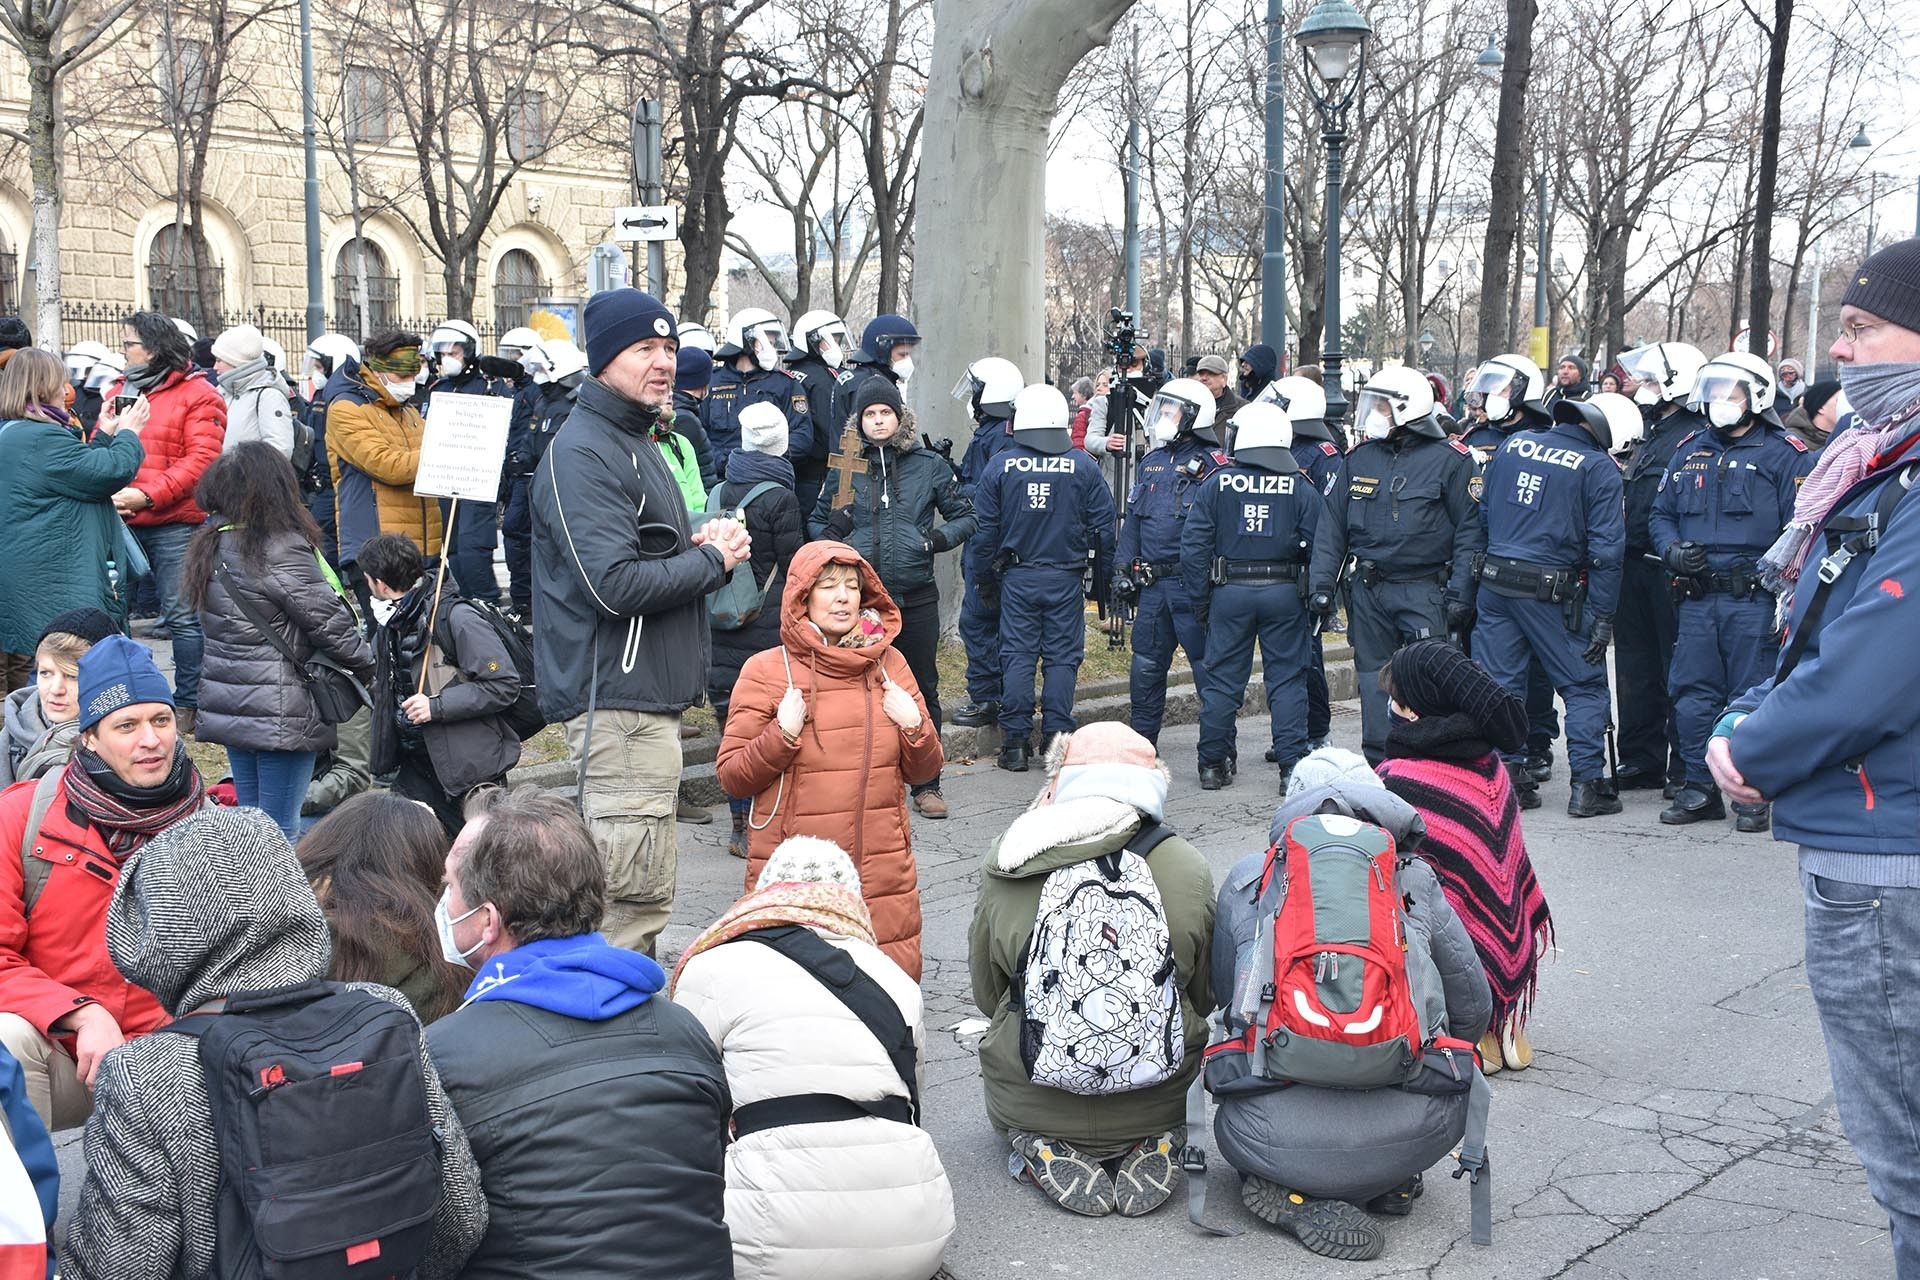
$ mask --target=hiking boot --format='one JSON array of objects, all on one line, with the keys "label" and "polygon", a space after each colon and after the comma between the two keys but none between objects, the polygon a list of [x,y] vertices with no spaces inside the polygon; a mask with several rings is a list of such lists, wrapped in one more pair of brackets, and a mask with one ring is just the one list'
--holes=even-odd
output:
[{"label": "hiking boot", "polygon": [[1622,803],[1610,784],[1600,779],[1586,779],[1573,781],[1567,808],[1569,816],[1579,818],[1617,814],[1622,813]]},{"label": "hiking boot", "polygon": [[1199,784],[1201,789],[1207,791],[1216,791],[1232,784],[1232,775],[1227,764],[1223,761],[1213,763],[1204,763],[1199,766]]},{"label": "hiking boot", "polygon": [[1659,814],[1660,823],[1671,825],[1685,825],[1698,822],[1724,819],[1726,815],[1725,805],[1717,788],[1711,790],[1689,783],[1681,788],[1673,797],[1673,803]]},{"label": "hiking boot", "polygon": [[997,764],[1000,769],[1016,773],[1029,771],[1031,751],[1029,741],[1024,737],[1006,739],[998,754]]},{"label": "hiking boot", "polygon": [[1508,760],[1506,767],[1520,809],[1525,810],[1537,809],[1542,805],[1538,793],[1538,787],[1523,765]]},{"label": "hiking boot", "polygon": [[1525,767],[1528,774],[1536,784],[1542,784],[1552,779],[1553,758],[1550,751],[1545,752],[1531,752],[1526,756]]},{"label": "hiking boot", "polygon": [[1534,1054],[1523,1025],[1515,1015],[1509,1018],[1502,1029],[1501,1040],[1501,1056],[1506,1067],[1513,1070],[1524,1070],[1532,1064]]},{"label": "hiking boot", "polygon": [[1494,1029],[1490,1028],[1478,1041],[1477,1048],[1480,1056],[1482,1073],[1489,1076],[1503,1070],[1504,1062],[1500,1037]]},{"label": "hiking boot", "polygon": [[1361,1210],[1343,1201],[1310,1199],[1257,1176],[1247,1175],[1242,1188],[1243,1203],[1260,1219],[1296,1237],[1305,1248],[1318,1255],[1340,1260],[1359,1261],[1377,1258],[1384,1249],[1384,1231]]},{"label": "hiking boot", "polygon": [[913,794],[913,806],[921,816],[934,820],[945,820],[949,815],[949,807],[938,790],[930,789]]},{"label": "hiking boot", "polygon": [[996,723],[999,712],[999,703],[991,702],[970,702],[957,709],[948,719],[955,725],[976,728],[985,727]]},{"label": "hiking boot", "polygon": [[1101,1164],[1065,1142],[1022,1131],[1009,1132],[1009,1140],[1030,1177],[1050,1199],[1069,1211],[1089,1217],[1108,1216],[1116,1208],[1116,1194],[1113,1181]]},{"label": "hiking boot", "polygon": [[709,824],[713,821],[711,811],[693,803],[681,796],[676,803],[676,822],[698,825]]},{"label": "hiking boot", "polygon": [[748,856],[748,833],[745,813],[732,814],[732,828],[727,849],[728,855],[745,860]]},{"label": "hiking boot", "polygon": [[1416,1173],[1411,1179],[1369,1200],[1365,1206],[1366,1212],[1377,1216],[1404,1217],[1411,1214],[1414,1202],[1424,1194],[1424,1175]]},{"label": "hiking boot", "polygon": [[1770,804],[1763,803],[1758,805],[1735,804],[1734,807],[1736,831],[1744,833],[1762,833],[1770,830]]},{"label": "hiking boot", "polygon": [[194,733],[197,720],[197,708],[192,706],[177,706],[175,713],[175,725],[178,733],[190,736]]},{"label": "hiking boot", "polygon": [[1123,1157],[1112,1180],[1118,1211],[1126,1217],[1141,1217],[1157,1209],[1169,1199],[1181,1175],[1176,1153],[1184,1143],[1184,1134],[1172,1132],[1141,1141]]}]

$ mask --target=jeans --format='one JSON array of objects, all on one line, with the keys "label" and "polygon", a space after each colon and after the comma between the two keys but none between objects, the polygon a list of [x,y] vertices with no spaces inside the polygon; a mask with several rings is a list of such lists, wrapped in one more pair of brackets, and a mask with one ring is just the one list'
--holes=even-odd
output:
[{"label": "jeans", "polygon": [[313,776],[317,752],[255,751],[228,746],[227,751],[239,806],[258,808],[271,817],[291,842],[298,841],[301,829],[301,808]]},{"label": "jeans", "polygon": [[174,664],[174,693],[178,707],[196,707],[203,647],[203,636],[198,612],[182,593],[182,574],[188,544],[200,526],[187,524],[165,524],[153,526],[135,526],[133,531],[148,558],[160,601],[163,621],[171,632]]},{"label": "jeans", "polygon": [[1825,1038],[1840,1120],[1864,1167],[1871,1192],[1889,1216],[1897,1280],[1920,1280],[1920,889],[1879,887],[1818,877],[1802,871],[1807,974]]}]

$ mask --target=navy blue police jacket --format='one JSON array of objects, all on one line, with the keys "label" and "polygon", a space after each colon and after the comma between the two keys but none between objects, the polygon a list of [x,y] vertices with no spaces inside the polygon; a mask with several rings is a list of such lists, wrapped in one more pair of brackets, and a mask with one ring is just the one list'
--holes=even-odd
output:
[{"label": "navy blue police jacket", "polygon": [[1245,465],[1231,464],[1215,472],[1202,486],[1188,513],[1182,533],[1181,575],[1189,594],[1198,599],[1208,589],[1210,564],[1218,556],[1231,561],[1298,565],[1304,574],[1325,501],[1304,472],[1279,473]]},{"label": "navy blue police jacket", "polygon": [[1346,455],[1327,501],[1329,520],[1314,547],[1311,591],[1331,591],[1343,562],[1351,555],[1393,577],[1432,571],[1445,577],[1446,596],[1461,602],[1472,599],[1472,559],[1484,546],[1484,531],[1477,505],[1478,469],[1467,446],[1455,438],[1439,439],[1399,430],[1383,439],[1361,441]]},{"label": "navy blue police jacket", "polygon": [[[740,411],[755,403],[771,403],[785,411],[788,423],[788,448],[785,456],[790,460],[807,458],[813,447],[815,427],[809,406],[806,384],[801,378],[783,369],[763,370],[756,368],[743,373],[729,365],[715,365],[708,392],[699,409],[699,418],[706,433],[717,474],[724,475],[728,458],[741,447]],[[836,442],[839,434],[834,431],[831,438]]]},{"label": "navy blue police jacket", "polygon": [[1122,568],[1138,559],[1158,563],[1177,562],[1181,553],[1181,529],[1202,484],[1229,462],[1226,453],[1192,435],[1182,435],[1169,444],[1149,451],[1141,460],[1135,482],[1128,495],[1127,510],[1117,544]]},{"label": "navy blue police jacket", "polygon": [[1584,572],[1588,580],[1587,608],[1597,614],[1613,615],[1617,607],[1625,543],[1623,485],[1619,467],[1582,426],[1561,423],[1550,430],[1513,432],[1488,461],[1482,479],[1481,510],[1486,533],[1486,554],[1546,567]]},{"label": "navy blue police jacket", "polygon": [[973,540],[990,563],[1004,551],[1011,551],[1020,565],[1085,572],[1092,552],[1096,583],[1104,585],[1115,547],[1113,499],[1097,462],[1080,448],[1060,454],[1047,454],[1016,442],[989,465],[977,489],[974,506],[980,522]]},{"label": "navy blue police jacket", "polygon": [[1669,463],[1655,499],[1649,522],[1654,552],[1661,553],[1676,542],[1689,541],[1705,545],[1713,569],[1749,564],[1771,547],[1791,517],[1797,491],[1815,460],[1803,443],[1778,428],[1760,424],[1736,439],[1712,430],[1699,431],[1681,441]]}]

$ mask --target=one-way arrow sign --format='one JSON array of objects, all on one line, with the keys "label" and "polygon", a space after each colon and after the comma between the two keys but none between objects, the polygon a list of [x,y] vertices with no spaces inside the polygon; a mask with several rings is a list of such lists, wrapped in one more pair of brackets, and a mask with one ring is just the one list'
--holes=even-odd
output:
[{"label": "one-way arrow sign", "polygon": [[613,222],[613,235],[617,240],[643,242],[672,240],[677,238],[677,209],[672,205],[622,207],[616,210]]}]

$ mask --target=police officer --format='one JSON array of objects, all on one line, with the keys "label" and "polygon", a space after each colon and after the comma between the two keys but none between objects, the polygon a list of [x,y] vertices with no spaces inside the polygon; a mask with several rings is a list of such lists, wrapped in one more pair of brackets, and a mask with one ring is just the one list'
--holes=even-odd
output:
[{"label": "police officer", "polygon": [[1355,422],[1362,439],[1345,458],[1328,500],[1329,516],[1313,548],[1309,606],[1324,618],[1332,616],[1341,577],[1350,557],[1355,560],[1350,611],[1351,636],[1363,716],[1363,746],[1370,762],[1383,758],[1388,724],[1387,698],[1379,686],[1379,672],[1397,648],[1411,640],[1446,636],[1450,619],[1461,626],[1471,614],[1473,557],[1484,547],[1484,533],[1473,491],[1474,465],[1469,448],[1447,434],[1437,419],[1431,386],[1417,370],[1397,365],[1374,374],[1356,400]]},{"label": "police officer", "polygon": [[789,348],[782,324],[770,312],[750,307],[731,316],[725,341],[714,354],[714,371],[700,413],[717,476],[725,476],[728,457],[740,447],[739,413],[753,403],[771,403],[785,411],[789,426],[788,459],[807,457],[813,447],[814,425],[804,382],[781,365]]},{"label": "police officer", "polygon": [[1645,438],[1635,449],[1625,469],[1626,553],[1616,628],[1615,668],[1619,721],[1620,789],[1659,789],[1671,799],[1686,781],[1667,683],[1676,639],[1677,617],[1670,575],[1660,562],[1649,525],[1656,496],[1681,440],[1710,426],[1689,402],[1705,356],[1695,346],[1667,341],[1626,352],[1619,361],[1634,384],[1633,397],[1645,420]]},{"label": "police officer", "polygon": [[[1767,677],[1777,651],[1773,641],[1775,599],[1759,582],[1756,565],[1792,516],[1795,495],[1814,462],[1804,443],[1786,434],[1773,408],[1777,392],[1775,375],[1762,358],[1736,351],[1708,361],[1700,368],[1692,400],[1711,425],[1680,441],[1658,491],[1650,520],[1652,539],[1683,598],[1677,608],[1678,633],[1668,682],[1687,780],[1659,820],[1673,826],[1725,817],[1724,801],[1704,761],[1714,722],[1730,700]],[[1736,806],[1737,830],[1765,832],[1771,819],[1767,804]]]},{"label": "police officer", "polygon": [[[1620,812],[1622,805],[1604,773],[1605,735],[1612,715],[1604,656],[1612,637],[1624,544],[1621,472],[1611,456],[1615,430],[1632,431],[1639,415],[1625,398],[1606,394],[1593,402],[1562,400],[1553,411],[1555,425],[1546,432],[1513,432],[1486,465],[1480,502],[1487,542],[1479,590],[1473,655],[1492,678],[1518,696],[1526,685],[1529,658],[1537,659],[1566,704],[1571,785],[1567,812],[1576,819]],[[1536,789],[1522,758],[1509,758],[1508,768],[1522,792]]]},{"label": "police officer", "polygon": [[[966,652],[967,704],[954,713],[951,720],[958,725],[980,727],[997,722],[1002,695],[1000,598],[981,589],[990,561],[975,537],[962,545],[964,592],[957,626]],[[1019,370],[1011,361],[998,357],[984,357],[971,363],[954,389],[954,398],[965,400],[976,427],[964,453],[958,471],[963,488],[971,498],[996,458],[1013,446],[1012,424],[1014,401],[1025,385]]]},{"label": "police officer", "polygon": [[1042,729],[1049,736],[1072,731],[1074,692],[1085,643],[1085,596],[1103,577],[1115,552],[1113,499],[1091,455],[1071,447],[1069,406],[1060,392],[1044,383],[1025,388],[1015,400],[1012,445],[989,465],[974,498],[980,525],[974,539],[988,551],[987,590],[999,593],[1003,617],[1001,652],[1004,677],[1000,716],[1003,740],[997,765],[1011,772],[1029,769],[1036,665],[1043,668]]},{"label": "police officer", "polygon": [[[1471,448],[1482,471],[1495,452],[1516,432],[1548,431],[1554,422],[1544,403],[1546,380],[1538,366],[1529,358],[1515,353],[1496,356],[1474,371],[1463,401],[1470,425],[1461,438]],[[1537,785],[1551,779],[1553,742],[1559,737],[1560,727],[1554,704],[1554,686],[1537,655],[1529,658],[1525,694],[1525,703],[1529,728],[1525,751],[1526,771]],[[1534,790],[1522,789],[1520,796],[1523,807],[1537,807],[1538,799]]]},{"label": "police officer", "polygon": [[1165,382],[1148,406],[1146,417],[1149,452],[1143,457],[1126,499],[1112,598],[1136,603],[1130,682],[1130,725],[1151,742],[1156,742],[1164,716],[1166,680],[1176,642],[1186,652],[1197,688],[1204,677],[1205,629],[1194,614],[1192,599],[1180,573],[1181,529],[1203,482],[1229,461],[1218,447],[1214,395],[1198,380],[1182,378]]},{"label": "police officer", "polygon": [[1181,577],[1206,632],[1207,665],[1200,683],[1199,775],[1201,788],[1213,791],[1230,784],[1237,767],[1235,720],[1246,698],[1256,637],[1260,644],[1274,758],[1280,763],[1283,781],[1309,747],[1306,721],[1311,629],[1300,590],[1325,498],[1313,488],[1292,452],[1293,427],[1280,407],[1266,403],[1241,406],[1231,423],[1234,440],[1230,463],[1200,484],[1181,533]]},{"label": "police officer", "polygon": [[308,475],[301,477],[306,506],[322,531],[322,552],[329,563],[338,566],[340,562],[337,542],[336,499],[330,462],[325,440],[328,383],[338,369],[359,363],[360,355],[359,345],[345,335],[328,333],[313,340],[306,349],[302,363],[302,389],[306,396],[305,420],[314,436],[314,464]]},{"label": "police officer", "polygon": [[[448,562],[464,598],[497,605],[501,598],[492,556],[499,539],[499,503],[462,500],[456,510],[443,499],[443,519],[451,511],[453,518],[444,538]],[[432,331],[427,342],[429,379],[422,400],[423,413],[432,414],[432,397],[439,393],[512,397],[515,391],[511,383],[488,374],[481,368],[478,333],[469,322],[450,318]]]},{"label": "police officer", "polygon": [[516,396],[506,458],[507,494],[501,521],[502,537],[509,574],[510,618],[530,628],[532,617],[531,479],[542,457],[573,406],[573,394],[586,377],[587,361],[584,351],[567,339],[540,340],[523,351],[521,359],[528,371],[528,385]]},{"label": "police officer", "polygon": [[[1339,476],[1342,451],[1325,421],[1325,392],[1319,384],[1301,376],[1288,376],[1269,383],[1260,393],[1259,402],[1276,404],[1289,415],[1293,436],[1291,452],[1308,484],[1325,499]],[[1309,751],[1325,745],[1330,733],[1330,695],[1325,673],[1323,633],[1315,628],[1311,637],[1313,666],[1306,679],[1306,727]],[[1266,756],[1271,763],[1278,758],[1270,747]]]},{"label": "police officer", "polygon": [[831,443],[836,449],[840,432],[851,416],[851,407],[862,383],[869,377],[887,377],[903,395],[914,369],[914,355],[922,337],[909,319],[889,313],[876,316],[865,326],[860,344],[840,373],[833,403],[833,420],[835,427]]},{"label": "police officer", "polygon": [[828,457],[837,447],[846,422],[836,422],[832,416],[838,373],[846,359],[849,339],[845,323],[831,311],[815,310],[802,314],[795,323],[791,350],[787,354],[788,372],[802,383],[814,428],[812,442],[805,454],[790,454],[795,471],[796,489],[802,513],[811,512],[826,478]]}]

